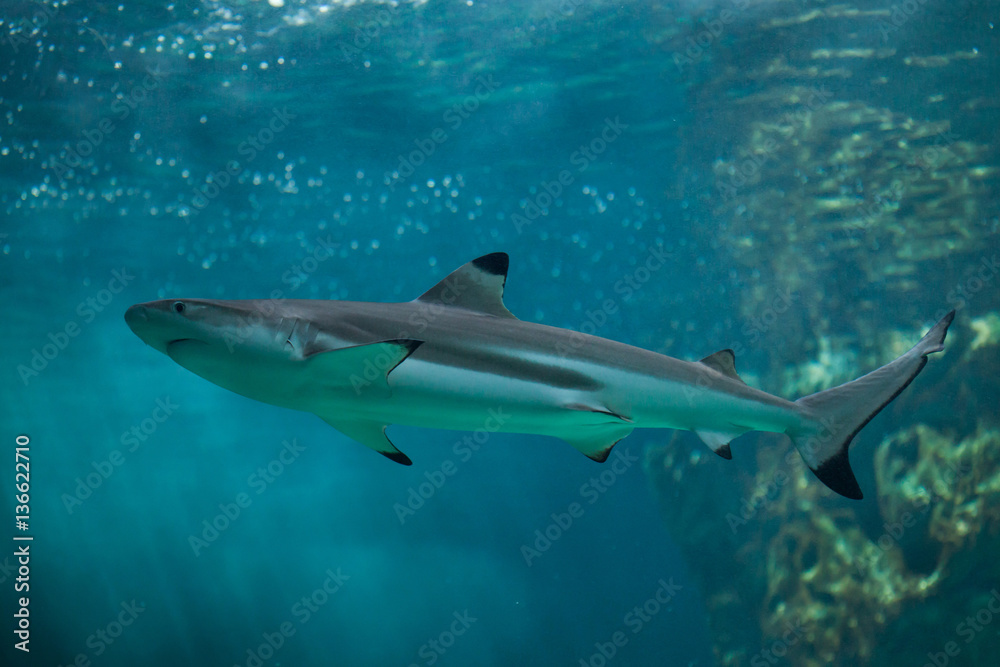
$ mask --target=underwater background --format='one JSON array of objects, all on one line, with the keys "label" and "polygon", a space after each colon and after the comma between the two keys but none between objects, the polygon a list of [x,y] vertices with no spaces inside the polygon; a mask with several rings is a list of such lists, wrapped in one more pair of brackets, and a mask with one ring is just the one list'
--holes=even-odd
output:
[{"label": "underwater background", "polygon": [[[0,283],[4,381],[0,384],[1,504],[7,527],[0,559],[2,665],[827,665],[988,665],[1000,651],[1000,386],[998,2],[928,0],[861,2],[694,0],[660,2],[432,0],[410,3],[296,1],[6,2],[0,11]],[[172,297],[410,300],[474,257],[496,251],[511,254],[505,304],[519,318],[579,330],[691,360],[731,347],[747,383],[791,399],[852,379],[899,356],[950,308],[959,311],[943,353],[856,438],[851,457],[866,499],[856,502],[834,495],[808,472],[783,436],[750,434],[734,442],[732,462],[714,456],[689,432],[639,430],[617,446],[624,472],[595,464],[561,442],[545,437],[390,428],[413,467],[394,465],[310,415],[251,402],[187,372],[134,337],[121,317],[132,303]],[[15,526],[15,447],[25,441],[31,458],[28,530]],[[19,604],[30,595],[30,653],[16,650]],[[30,535],[30,576],[19,575],[14,536]]]}]

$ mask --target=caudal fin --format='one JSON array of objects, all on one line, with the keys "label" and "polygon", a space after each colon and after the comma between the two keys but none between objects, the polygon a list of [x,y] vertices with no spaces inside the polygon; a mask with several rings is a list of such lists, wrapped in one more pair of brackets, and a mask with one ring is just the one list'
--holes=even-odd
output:
[{"label": "caudal fin", "polygon": [[910,350],[892,362],[854,381],[801,398],[795,402],[802,410],[805,420],[801,426],[787,431],[799,452],[810,468],[829,488],[848,498],[861,499],[863,495],[849,463],[848,450],[853,437],[913,380],[927,362],[927,355],[942,350],[947,330],[955,315],[954,309],[946,315]]}]

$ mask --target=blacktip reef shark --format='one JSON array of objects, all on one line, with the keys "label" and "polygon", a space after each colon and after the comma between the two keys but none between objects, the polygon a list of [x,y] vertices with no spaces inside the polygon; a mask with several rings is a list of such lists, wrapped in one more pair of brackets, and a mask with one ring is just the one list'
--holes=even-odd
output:
[{"label": "blacktip reef shark", "polygon": [[490,417],[500,431],[554,436],[564,440],[595,461],[605,462],[613,446],[636,428],[665,428],[693,430],[715,453],[731,459],[730,441],[751,430],[788,434],[809,467],[832,491],[857,500],[863,495],[849,463],[848,448],[855,435],[914,379],[927,362],[927,355],[941,351],[954,310],[934,325],[913,348],[887,365],[851,382],[792,401],[749,387],[737,375],[733,350],[722,350],[693,363],[592,335],[518,320],[502,303],[510,259],[499,251],[464,264],[413,302],[393,303],[277,299],[251,300],[166,299],[131,306],[124,316],[128,325],[142,340],[188,370],[224,388],[265,403],[314,413],[345,435],[399,463],[412,463],[384,434],[390,424],[469,431],[482,428]]}]

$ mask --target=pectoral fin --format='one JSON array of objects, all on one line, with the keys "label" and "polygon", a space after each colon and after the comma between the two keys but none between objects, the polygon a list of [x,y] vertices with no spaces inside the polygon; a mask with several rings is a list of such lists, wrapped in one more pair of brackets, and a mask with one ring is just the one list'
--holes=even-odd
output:
[{"label": "pectoral fin", "polygon": [[327,423],[345,435],[378,452],[390,459],[403,465],[412,465],[412,461],[406,455],[396,448],[385,434],[386,425],[372,421],[356,420],[345,420],[337,418],[329,418],[320,417]]},{"label": "pectoral fin", "polygon": [[603,463],[608,457],[615,444],[630,434],[634,427],[630,424],[609,423],[600,425],[582,426],[572,433],[560,435],[564,440],[588,457],[595,461]]},{"label": "pectoral fin", "polygon": [[309,371],[315,378],[316,386],[339,389],[343,388],[353,390],[356,395],[375,398],[386,398],[392,394],[387,380],[390,373],[421,345],[423,341],[411,339],[394,339],[381,342],[318,352],[305,358]]},{"label": "pectoral fin", "polygon": [[568,432],[557,435],[588,457],[597,462],[604,462],[617,442],[629,435],[634,430],[634,425],[628,417],[622,415],[602,403],[576,402],[565,405],[567,410],[588,414],[587,423],[580,424]]}]

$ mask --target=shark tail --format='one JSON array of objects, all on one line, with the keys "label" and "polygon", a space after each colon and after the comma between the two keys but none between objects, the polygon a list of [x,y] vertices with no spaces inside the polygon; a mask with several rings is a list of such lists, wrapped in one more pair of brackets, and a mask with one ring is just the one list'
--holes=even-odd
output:
[{"label": "shark tail", "polygon": [[954,309],[946,315],[910,350],[892,362],[854,381],[795,400],[804,418],[801,424],[786,431],[806,463],[819,479],[832,490],[848,498],[861,499],[863,494],[849,463],[848,450],[853,437],[876,415],[905,389],[927,363],[927,355],[942,350],[947,330],[955,315]]}]

